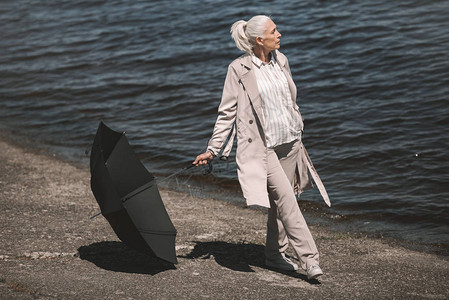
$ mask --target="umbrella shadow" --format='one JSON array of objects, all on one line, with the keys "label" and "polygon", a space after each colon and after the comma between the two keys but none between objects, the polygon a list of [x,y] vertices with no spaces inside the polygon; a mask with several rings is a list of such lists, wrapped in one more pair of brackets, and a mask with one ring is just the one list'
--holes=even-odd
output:
[{"label": "umbrella shadow", "polygon": [[201,242],[195,241],[196,244],[193,250],[188,254],[184,256],[177,256],[180,257],[190,259],[207,259],[214,258],[217,263],[222,266],[235,271],[244,272],[255,272],[252,267],[257,267],[269,270],[302,280],[309,282],[311,284],[320,284],[319,280],[308,280],[306,275],[296,272],[288,271],[284,271],[266,266],[265,261],[264,246],[250,243],[229,243],[221,241],[207,242]]},{"label": "umbrella shadow", "polygon": [[107,270],[118,272],[130,273],[147,274],[154,275],[167,270],[176,269],[176,267],[172,264],[147,255],[132,249],[122,242],[114,241],[104,241],[85,246],[81,246],[78,250],[81,259],[91,262],[100,268]]}]

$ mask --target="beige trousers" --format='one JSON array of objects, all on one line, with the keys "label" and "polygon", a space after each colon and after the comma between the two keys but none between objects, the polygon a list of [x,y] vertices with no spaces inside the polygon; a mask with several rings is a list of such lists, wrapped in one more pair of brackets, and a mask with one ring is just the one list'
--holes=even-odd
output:
[{"label": "beige trousers", "polygon": [[268,176],[267,181],[270,203],[271,207],[268,211],[267,232],[265,254],[267,259],[273,258],[286,251],[289,242],[300,262],[301,266],[304,270],[314,264],[319,264],[319,254],[313,238],[309,230],[305,220],[299,208],[293,188],[297,157],[299,150],[302,146],[301,142],[296,140],[290,143],[287,143],[268,150],[267,161]]}]

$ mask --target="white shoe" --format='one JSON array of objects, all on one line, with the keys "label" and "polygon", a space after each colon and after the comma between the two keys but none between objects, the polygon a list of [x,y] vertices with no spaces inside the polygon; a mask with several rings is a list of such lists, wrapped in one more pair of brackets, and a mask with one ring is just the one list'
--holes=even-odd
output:
[{"label": "white shoe", "polygon": [[286,271],[294,271],[298,270],[298,265],[293,262],[288,258],[286,257],[284,253],[280,253],[280,255],[279,255],[274,258],[267,259],[265,260],[265,264],[270,267]]},{"label": "white shoe", "polygon": [[311,265],[307,270],[307,276],[308,280],[316,279],[318,277],[322,275],[323,275],[323,271],[321,269],[318,265]]}]

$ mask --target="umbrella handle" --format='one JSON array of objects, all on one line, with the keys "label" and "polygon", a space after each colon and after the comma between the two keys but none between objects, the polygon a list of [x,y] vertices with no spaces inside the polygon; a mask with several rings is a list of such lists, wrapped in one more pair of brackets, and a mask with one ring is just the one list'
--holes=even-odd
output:
[{"label": "umbrella handle", "polygon": [[92,219],[102,214],[103,213],[99,212],[94,215],[88,218],[91,219]]},{"label": "umbrella handle", "polygon": [[212,161],[209,161],[207,162],[208,168],[206,171],[204,171],[203,175],[207,175],[211,173],[213,169]]},{"label": "umbrella handle", "polygon": [[[208,170],[204,171],[203,175],[207,175],[211,173],[213,169],[212,162],[213,161],[207,161]],[[188,166],[183,168],[182,170],[187,170],[192,168],[196,166],[192,164],[191,164]]]},{"label": "umbrella handle", "polygon": [[[192,168],[196,166],[190,163],[189,165],[178,170],[166,177],[158,181],[161,182],[162,182],[184,171]],[[207,163],[209,167],[207,171],[203,174],[206,175],[212,172],[212,164],[209,162]]]}]

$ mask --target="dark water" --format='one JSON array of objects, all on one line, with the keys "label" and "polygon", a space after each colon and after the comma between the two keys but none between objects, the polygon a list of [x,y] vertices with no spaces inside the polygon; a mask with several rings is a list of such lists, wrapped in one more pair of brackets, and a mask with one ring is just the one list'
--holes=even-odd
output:
[{"label": "dark water", "polygon": [[[424,243],[438,243],[448,246],[449,200],[449,32],[449,1],[280,1],[275,4],[271,1],[26,1],[1,1],[0,10],[0,127],[15,136],[72,160],[88,163],[83,151],[90,146],[100,118],[115,130],[125,130],[137,153],[151,171],[163,177],[190,161],[203,150],[212,131],[227,65],[241,53],[234,46],[229,34],[230,25],[237,20],[261,13],[271,15],[283,35],[281,49],[288,57],[299,92],[298,102],[305,120],[305,144],[328,190],[334,207],[327,210],[317,191],[303,193],[303,202],[316,210],[325,211],[333,224],[351,224],[356,229]],[[228,163],[217,163],[212,176],[192,174],[176,178],[177,186],[199,187],[202,193],[240,201],[233,159]]]}]

